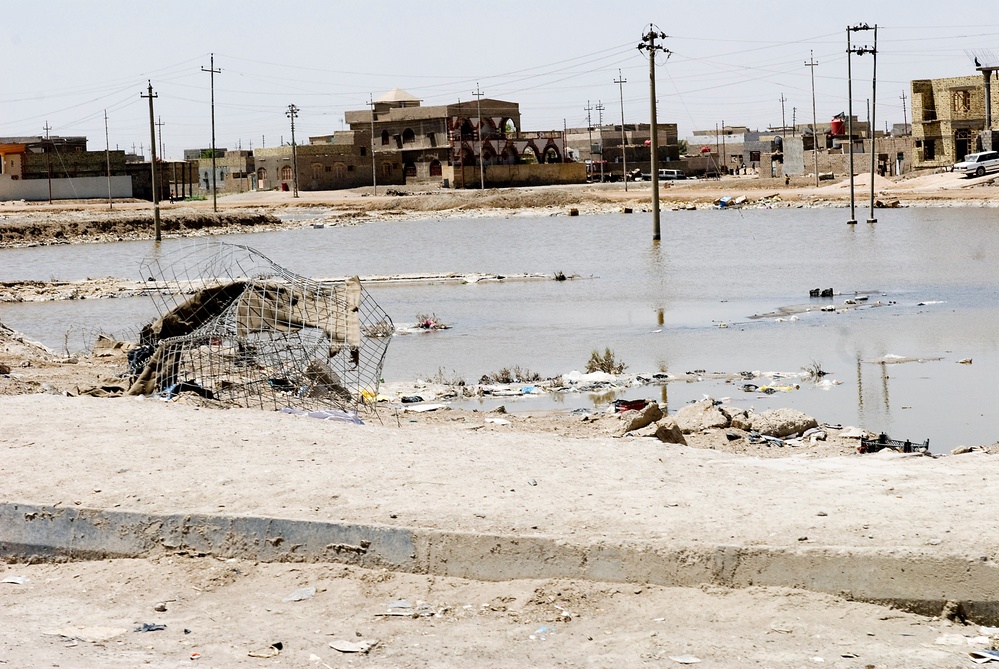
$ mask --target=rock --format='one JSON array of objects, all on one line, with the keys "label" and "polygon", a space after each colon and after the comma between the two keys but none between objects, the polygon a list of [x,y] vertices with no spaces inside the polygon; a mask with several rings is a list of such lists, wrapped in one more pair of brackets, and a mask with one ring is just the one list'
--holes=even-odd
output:
[{"label": "rock", "polygon": [[731,405],[718,405],[717,409],[731,421],[745,417],[747,414],[746,410],[730,406]]},{"label": "rock", "polygon": [[675,421],[669,418],[664,418],[657,424],[654,436],[664,443],[687,445],[686,440],[681,430],[678,426]]},{"label": "rock", "polygon": [[855,427],[849,426],[841,430],[838,436],[841,438],[861,439],[867,434],[863,429]]},{"label": "rock", "polygon": [[809,429],[817,427],[816,419],[797,410],[786,408],[780,408],[766,411],[756,414],[747,414],[746,419],[733,420],[731,427],[748,431],[756,431],[763,435],[778,437],[785,437],[790,435],[799,434]]},{"label": "rock", "polygon": [[659,406],[656,402],[649,402],[644,409],[637,411],[627,411],[620,415],[623,424],[618,436],[622,436],[630,432],[643,428],[656,422],[662,418],[663,414]]},{"label": "rock", "polygon": [[952,450],[951,453],[953,455],[957,455],[969,453],[976,449],[972,448],[974,447],[964,445],[960,445]]},{"label": "rock", "polygon": [[729,426],[730,420],[714,403],[712,399],[708,398],[686,406],[679,410],[675,415],[674,420],[683,434],[687,434],[713,428],[724,428]]}]

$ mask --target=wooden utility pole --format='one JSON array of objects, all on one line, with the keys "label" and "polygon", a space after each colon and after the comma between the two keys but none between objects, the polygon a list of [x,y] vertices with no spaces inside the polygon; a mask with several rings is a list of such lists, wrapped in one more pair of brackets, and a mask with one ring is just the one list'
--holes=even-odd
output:
[{"label": "wooden utility pole", "polygon": [[650,24],[647,32],[642,36],[642,40],[637,47],[640,51],[647,51],[649,61],[650,77],[650,112],[651,122],[650,127],[652,195],[653,223],[653,240],[657,241],[661,239],[660,222],[658,163],[658,139],[656,99],[655,58],[657,52],[665,53],[668,59],[672,52],[661,45],[655,45],[656,38],[665,39],[667,35],[656,30],[654,25]]},{"label": "wooden utility pole", "polygon": [[484,168],[483,145],[483,138],[482,134],[483,130],[483,121],[481,113],[481,98],[483,94],[479,89],[479,85],[477,81],[477,89],[473,93],[477,98],[478,132],[477,132],[479,140],[479,153],[480,183],[480,189],[484,191]]},{"label": "wooden utility pole", "polygon": [[153,101],[158,95],[154,93],[151,84],[151,80],[148,83],[148,94],[139,96],[149,100],[149,111],[151,142],[151,166],[152,192],[154,211],[154,231],[155,241],[161,241],[161,226],[156,164],[156,141],[154,107]]},{"label": "wooden utility pole", "polygon": [[297,117],[299,110],[294,104],[290,104],[285,114],[291,119],[291,141],[292,151],[293,173],[293,197],[299,198],[298,187],[298,174],[297,147],[295,139],[295,118]]},{"label": "wooden utility pole", "polygon": [[814,168],[815,184],[817,188],[819,184],[817,133],[816,127],[817,122],[814,69],[818,63],[814,61],[814,52],[810,50],[810,61],[805,63],[805,66],[809,67],[811,71],[812,101],[813,111],[812,133],[813,141],[813,152]]},{"label": "wooden utility pole", "polygon": [[628,81],[621,76],[621,71],[619,68],[619,77],[613,81],[619,85],[619,93],[621,113],[621,148],[623,168],[624,189],[627,193],[628,187],[628,178],[626,152],[626,139],[625,122],[623,100],[623,84]]},{"label": "wooden utility pole", "polygon": [[216,176],[217,172],[216,165],[216,146],[215,123],[214,86],[214,74],[221,73],[221,69],[216,70],[214,67],[214,54],[210,53],[210,68],[206,70],[202,65],[201,71],[210,73],[211,101],[211,152],[212,174],[211,182],[212,188],[213,211],[217,213],[217,191]]}]

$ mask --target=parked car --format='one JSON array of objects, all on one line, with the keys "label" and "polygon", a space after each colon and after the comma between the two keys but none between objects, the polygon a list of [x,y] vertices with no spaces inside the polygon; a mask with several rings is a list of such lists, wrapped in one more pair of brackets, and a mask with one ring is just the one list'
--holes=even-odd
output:
[{"label": "parked car", "polygon": [[659,169],[659,180],[683,180],[687,178],[686,174],[682,170],[668,169]]},{"label": "parked car", "polygon": [[953,171],[962,173],[968,176],[973,176],[980,177],[989,172],[999,171],[999,151],[987,151],[966,155],[963,161],[956,163],[953,167]]}]

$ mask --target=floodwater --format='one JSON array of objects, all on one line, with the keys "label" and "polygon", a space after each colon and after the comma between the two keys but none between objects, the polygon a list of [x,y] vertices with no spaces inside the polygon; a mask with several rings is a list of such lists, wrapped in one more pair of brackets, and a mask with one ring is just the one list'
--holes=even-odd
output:
[{"label": "floodwater", "polygon": [[[662,213],[662,243],[651,242],[651,214],[456,219],[382,222],[224,237],[223,241],[250,245],[282,265],[304,276],[366,275],[421,272],[566,273],[573,280],[368,287],[397,324],[412,323],[418,313],[433,313],[453,328],[443,332],[398,336],[390,344],[383,377],[391,382],[442,374],[474,381],[486,373],[517,364],[549,377],[583,367],[594,349],[610,348],[631,372],[734,372],[754,370],[796,373],[816,363],[840,384],[824,390],[802,380],[800,389],[768,396],[741,391],[741,382],[705,381],[628,389],[622,396],[657,398],[675,412],[683,403],[709,395],[760,409],[785,406],[801,409],[822,421],[857,425],[901,439],[930,440],[934,450],[999,441],[996,380],[999,376],[999,211],[975,208],[918,208],[878,211],[879,223],[848,225],[845,209],[718,210]],[[0,305],[0,320],[57,350],[97,329],[119,333],[156,315],[148,298],[31,304]],[[158,253],[153,241],[0,250],[0,280],[41,280],[112,276],[140,279],[139,261]],[[867,304],[840,314],[818,310],[870,290]],[[792,304],[812,307],[795,319],[749,318]],[[504,400],[509,410],[550,407],[552,399]],[[572,408],[596,401],[587,395],[561,397],[557,406]],[[831,299],[810,299],[809,289],[832,287],[838,295]],[[870,362],[888,355],[926,360],[887,365]],[[166,240],[158,250],[166,254],[184,240]]]}]

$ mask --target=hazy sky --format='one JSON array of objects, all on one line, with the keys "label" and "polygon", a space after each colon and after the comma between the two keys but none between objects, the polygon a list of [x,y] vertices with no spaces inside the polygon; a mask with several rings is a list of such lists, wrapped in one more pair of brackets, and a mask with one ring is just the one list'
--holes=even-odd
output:
[{"label": "hazy sky", "polygon": [[[0,71],[0,136],[41,135],[47,122],[53,135],[87,135],[90,150],[104,149],[104,110],[109,118],[111,148],[149,146],[148,102],[140,97],[150,79],[156,93],[155,114],[162,119],[162,140],[168,158],[180,158],[183,149],[211,145],[208,54],[215,53],[216,144],[226,148],[272,146],[291,141],[287,105],[299,106],[296,140],[340,130],[345,110],[364,109],[369,98],[399,86],[431,105],[471,99],[478,84],[487,97],[520,103],[523,130],[547,130],[586,125],[586,106],[602,100],[604,123],[620,123],[618,71],[624,76],[625,122],[649,122],[648,60],[635,48],[650,22],[669,36],[664,43],[674,54],[656,62],[659,121],[679,123],[681,136],[722,122],[760,128],[780,124],[782,94],[787,123],[811,121],[810,51],[814,51],[819,122],[847,108],[846,25],[879,24],[877,127],[903,121],[903,95],[912,79],[975,74],[967,49],[990,49],[999,54],[999,8],[994,0],[943,3],[929,0],[749,1],[744,0],[686,1],[682,0],[457,2],[250,0],[145,2],[141,0],[4,0],[0,38],[6,56]],[[871,55],[853,58],[855,114],[864,118],[871,93]],[[872,33],[855,33],[855,45],[872,45]]]}]

